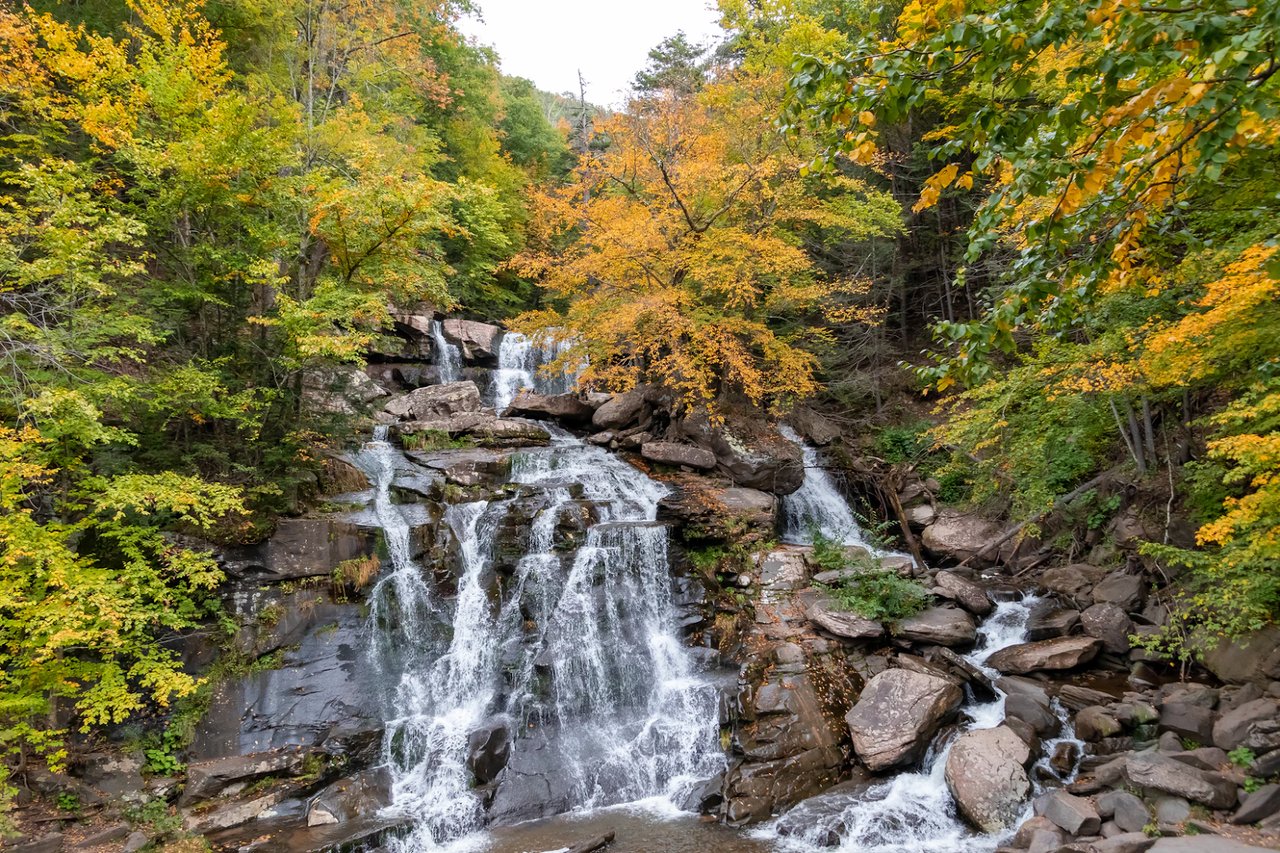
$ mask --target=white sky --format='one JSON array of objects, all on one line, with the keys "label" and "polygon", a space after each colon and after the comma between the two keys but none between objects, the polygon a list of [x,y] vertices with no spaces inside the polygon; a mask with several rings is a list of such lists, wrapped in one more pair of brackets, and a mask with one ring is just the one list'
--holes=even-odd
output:
[{"label": "white sky", "polygon": [[708,42],[720,32],[710,0],[483,0],[478,0],[484,22],[464,18],[460,28],[483,44],[496,47],[505,74],[531,79],[541,89],[556,93],[577,92],[579,68],[586,79],[588,101],[605,106],[620,106],[635,73],[644,67],[649,49],[680,29],[694,42]]}]

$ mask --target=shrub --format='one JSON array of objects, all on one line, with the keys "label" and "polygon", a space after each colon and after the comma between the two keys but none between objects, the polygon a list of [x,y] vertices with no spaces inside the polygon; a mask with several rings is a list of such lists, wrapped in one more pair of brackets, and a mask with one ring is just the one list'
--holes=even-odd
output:
[{"label": "shrub", "polygon": [[930,603],[931,597],[927,589],[917,581],[899,576],[894,572],[881,569],[876,569],[851,575],[837,584],[825,588],[841,608],[854,612],[865,618],[880,621],[895,621],[910,617],[924,610]]}]

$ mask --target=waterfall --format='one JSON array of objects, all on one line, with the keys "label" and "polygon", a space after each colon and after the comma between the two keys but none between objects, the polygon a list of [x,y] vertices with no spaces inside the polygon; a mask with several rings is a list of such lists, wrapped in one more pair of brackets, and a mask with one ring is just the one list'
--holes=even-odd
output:
[{"label": "waterfall", "polygon": [[580,369],[567,369],[557,373],[546,373],[541,367],[565,356],[572,347],[572,341],[551,339],[539,344],[519,333],[509,331],[504,333],[499,345],[499,364],[493,375],[491,392],[493,406],[500,413],[508,407],[520,390],[529,389],[541,394],[556,394],[567,393],[574,389]]},{"label": "waterfall", "polygon": [[443,321],[432,319],[430,326],[430,331],[435,353],[435,362],[439,372],[439,382],[443,384],[455,382],[461,378],[461,353],[458,347],[447,340],[443,332]]},{"label": "waterfall", "polygon": [[[672,597],[666,528],[653,522],[666,488],[605,451],[560,434],[553,445],[514,454],[509,488],[492,499],[448,505],[441,526],[456,555],[456,591],[412,559],[412,531],[390,490],[396,476],[414,465],[387,442],[384,427],[356,458],[375,488],[374,514],[386,538],[389,564],[371,594],[372,661],[393,683],[383,748],[393,781],[391,816],[412,820],[412,832],[392,843],[398,853],[417,853],[475,841],[492,811],[518,813],[522,779],[538,775],[550,792],[548,811],[604,806],[658,796],[677,801],[697,784],[725,768],[719,739],[719,690],[696,666],[679,633]],[[489,801],[477,790],[468,758],[470,736],[492,726],[506,728],[511,744],[507,775],[499,775]],[[565,517],[592,517],[576,551],[558,550],[557,531]],[[521,539],[515,569],[497,567],[498,539],[514,527]],[[536,509],[528,525],[510,514],[531,504]]]},{"label": "waterfall", "polygon": [[849,545],[857,545],[871,550],[848,504],[840,492],[833,478],[821,465],[816,449],[804,442],[792,428],[784,424],[779,427],[783,436],[801,447],[805,470],[804,481],[799,490],[782,498],[782,540],[794,544],[810,544],[813,538],[813,532],[817,531],[828,540]]}]

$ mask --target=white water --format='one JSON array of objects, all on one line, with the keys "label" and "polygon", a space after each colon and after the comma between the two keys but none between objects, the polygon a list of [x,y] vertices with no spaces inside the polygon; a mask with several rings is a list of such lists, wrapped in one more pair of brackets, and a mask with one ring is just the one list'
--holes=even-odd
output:
[{"label": "white water", "polygon": [[439,372],[439,380],[441,384],[456,382],[461,378],[462,359],[460,349],[448,340],[444,337],[442,320],[432,320],[430,326],[435,356],[434,360]]},{"label": "white water", "polygon": [[540,344],[521,334],[509,331],[504,333],[499,345],[499,364],[492,377],[492,405],[500,414],[508,407],[520,390],[529,389],[541,394],[559,394],[571,391],[581,370],[568,368],[558,372],[548,372],[540,368],[567,355],[573,344],[569,341],[549,340]]},{"label": "white water", "polygon": [[[375,487],[374,513],[386,537],[389,567],[371,593],[372,659],[394,682],[383,752],[393,777],[392,816],[412,819],[412,833],[392,843],[400,853],[482,846],[485,811],[466,761],[468,735],[490,724],[505,725],[513,741],[510,763],[548,778],[563,807],[588,808],[650,798],[677,799],[725,766],[718,730],[718,689],[698,672],[677,630],[671,593],[666,528],[652,523],[665,488],[606,452],[560,435],[552,447],[522,452],[513,460],[511,482],[520,486],[518,497],[450,505],[443,521],[457,556],[456,592],[440,588],[412,558],[411,529],[389,490],[397,471],[413,465],[386,441],[383,427],[356,459]],[[538,504],[513,573],[503,579],[494,570],[495,535],[518,501],[531,498]],[[564,515],[587,507],[596,515],[581,547],[567,557],[556,551],[556,529]],[[501,776],[494,803],[504,797]]]},{"label": "white water", "polygon": [[826,539],[848,545],[855,545],[871,549],[848,504],[841,494],[833,478],[822,466],[816,450],[808,444],[790,427],[784,424],[779,427],[783,436],[802,448],[805,471],[804,481],[800,489],[784,497],[782,503],[783,541],[794,544],[811,544],[815,530]]}]

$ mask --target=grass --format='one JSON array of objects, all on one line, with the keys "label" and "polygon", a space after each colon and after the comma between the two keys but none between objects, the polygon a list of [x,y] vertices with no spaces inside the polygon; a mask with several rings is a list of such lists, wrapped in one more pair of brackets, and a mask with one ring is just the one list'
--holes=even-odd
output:
[{"label": "grass", "polygon": [[895,572],[878,569],[850,576],[833,585],[823,587],[841,608],[875,621],[897,621],[917,614],[929,606],[932,597],[926,588],[917,581],[901,577]]},{"label": "grass", "polygon": [[467,449],[475,446],[474,441],[468,437],[453,438],[444,430],[430,429],[420,432],[401,435],[401,443],[404,449],[410,451],[435,451],[457,449]]}]

